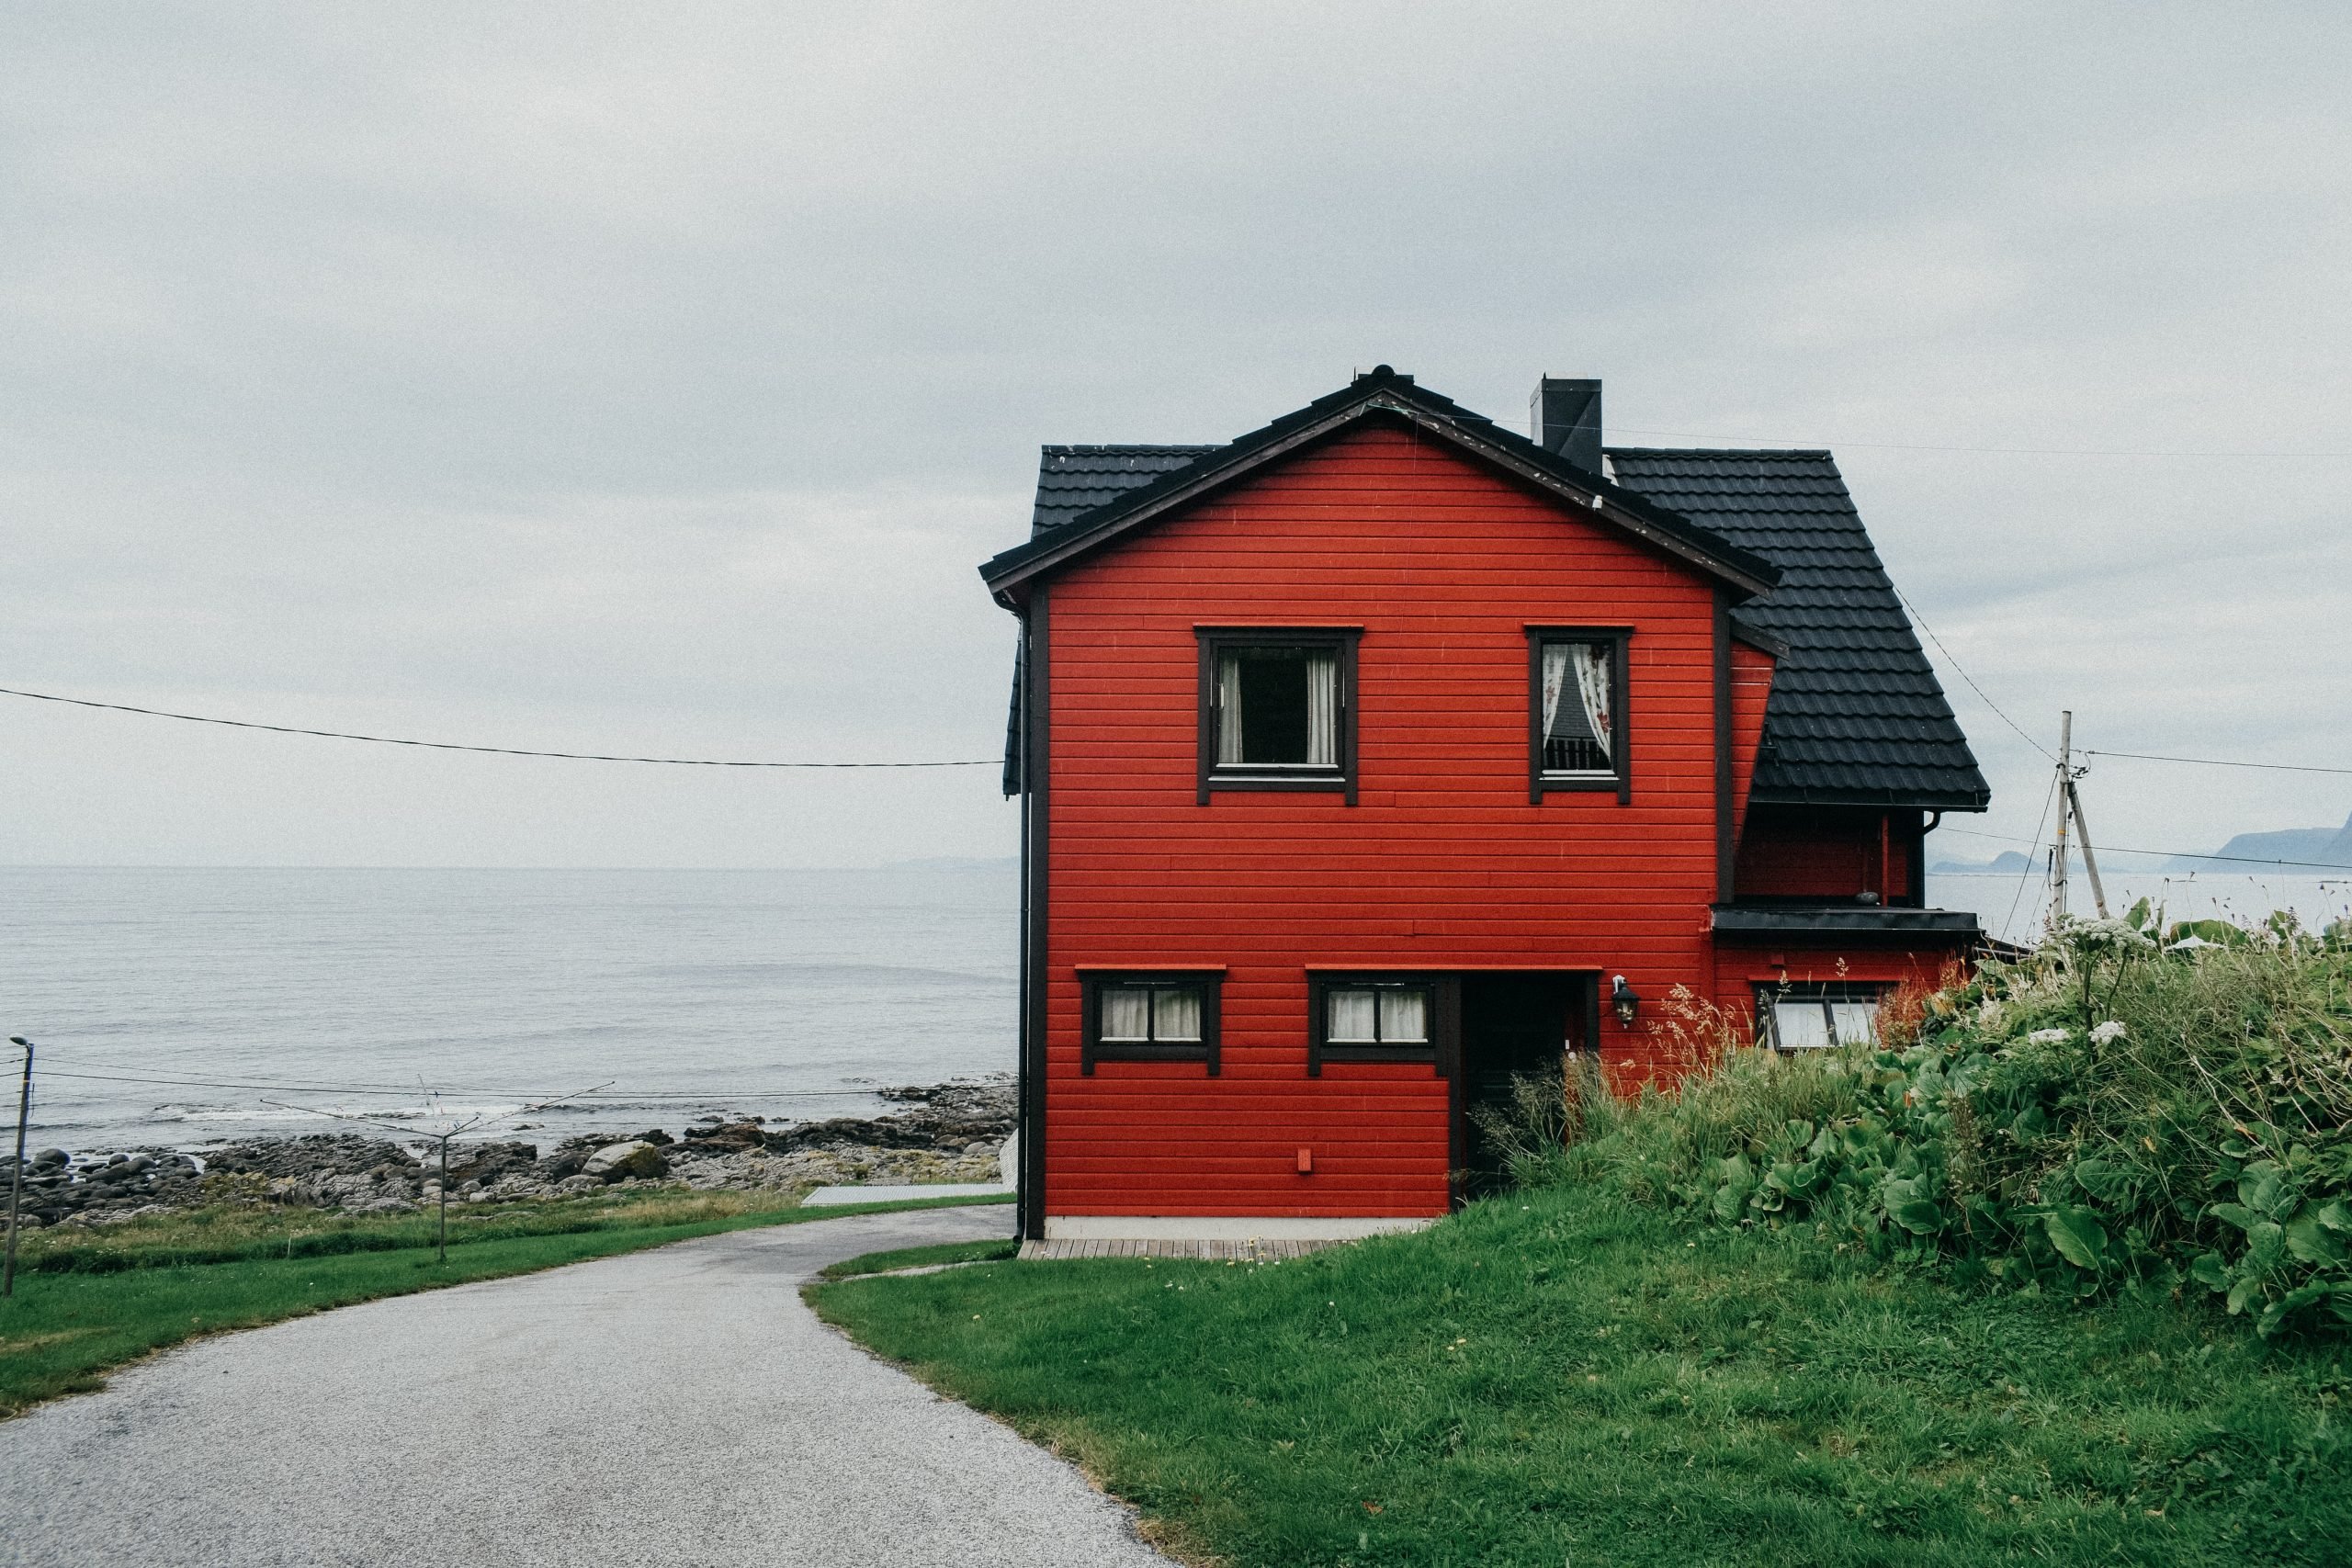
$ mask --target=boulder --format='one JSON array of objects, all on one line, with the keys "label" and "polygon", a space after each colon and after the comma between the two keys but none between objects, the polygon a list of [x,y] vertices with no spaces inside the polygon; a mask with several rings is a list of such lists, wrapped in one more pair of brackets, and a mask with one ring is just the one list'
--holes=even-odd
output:
[{"label": "boulder", "polygon": [[630,1138],[628,1143],[608,1143],[588,1158],[588,1164],[581,1167],[581,1176],[596,1176],[611,1182],[628,1179],[631,1176],[669,1176],[672,1162],[661,1156],[661,1145],[640,1138]]}]

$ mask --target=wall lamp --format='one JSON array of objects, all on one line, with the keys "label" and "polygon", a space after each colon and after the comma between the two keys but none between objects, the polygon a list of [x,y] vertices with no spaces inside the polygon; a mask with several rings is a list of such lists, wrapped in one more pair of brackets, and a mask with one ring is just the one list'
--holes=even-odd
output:
[{"label": "wall lamp", "polygon": [[1622,1026],[1631,1028],[1637,1020],[1642,998],[1630,986],[1623,974],[1612,977],[1611,1003],[1616,1017]]}]

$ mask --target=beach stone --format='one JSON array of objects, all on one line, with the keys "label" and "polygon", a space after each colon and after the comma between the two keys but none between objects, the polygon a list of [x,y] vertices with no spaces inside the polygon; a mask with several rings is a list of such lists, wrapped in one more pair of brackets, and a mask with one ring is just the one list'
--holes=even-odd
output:
[{"label": "beach stone", "polygon": [[668,1173],[668,1164],[659,1146],[644,1139],[634,1139],[626,1143],[610,1145],[597,1150],[582,1168],[582,1175],[616,1179],[656,1177]]}]

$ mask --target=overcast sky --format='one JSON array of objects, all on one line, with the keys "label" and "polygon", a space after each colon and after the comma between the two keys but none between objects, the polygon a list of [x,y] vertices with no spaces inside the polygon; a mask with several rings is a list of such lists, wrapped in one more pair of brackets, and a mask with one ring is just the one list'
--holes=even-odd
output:
[{"label": "overcast sky", "polygon": [[[1513,424],[1540,373],[1602,376],[1614,442],[1833,446],[1893,575],[1991,697],[2047,744],[2066,705],[2089,746],[2352,766],[2352,13],[2339,6],[143,6],[17,1],[0,22],[0,685],[288,724],[528,747],[782,759],[987,759],[1000,749],[1012,629],[973,568],[1023,536],[1040,442],[1222,440],[1382,362]],[[812,776],[464,757],[214,729],[0,698],[0,861],[18,863],[777,866],[1012,852],[1016,825],[989,769]],[[2096,825],[2113,844],[2199,851],[2233,831],[2344,820],[2352,778],[2116,762],[2086,781]],[[1997,796],[1980,830],[2031,832],[2048,767],[1937,659]],[[1998,841],[1939,838],[1939,854],[1989,857]]]}]

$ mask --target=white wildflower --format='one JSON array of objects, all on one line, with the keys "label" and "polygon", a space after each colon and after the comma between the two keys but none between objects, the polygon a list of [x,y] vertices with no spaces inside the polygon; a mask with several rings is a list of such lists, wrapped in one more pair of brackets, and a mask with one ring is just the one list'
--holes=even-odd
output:
[{"label": "white wildflower", "polygon": [[2052,928],[2053,939],[2084,957],[2098,953],[2123,954],[2154,950],[2156,944],[2143,931],[2120,919],[2085,919],[2068,916]]},{"label": "white wildflower", "polygon": [[2104,1046],[2124,1037],[2127,1032],[2126,1025],[2121,1021],[2110,1020],[2098,1024],[2089,1032],[2090,1042],[2096,1045]]},{"label": "white wildflower", "polygon": [[2068,1039],[2070,1032],[2062,1026],[2032,1031],[2028,1037],[2030,1043],[2048,1044],[2063,1043]]}]

